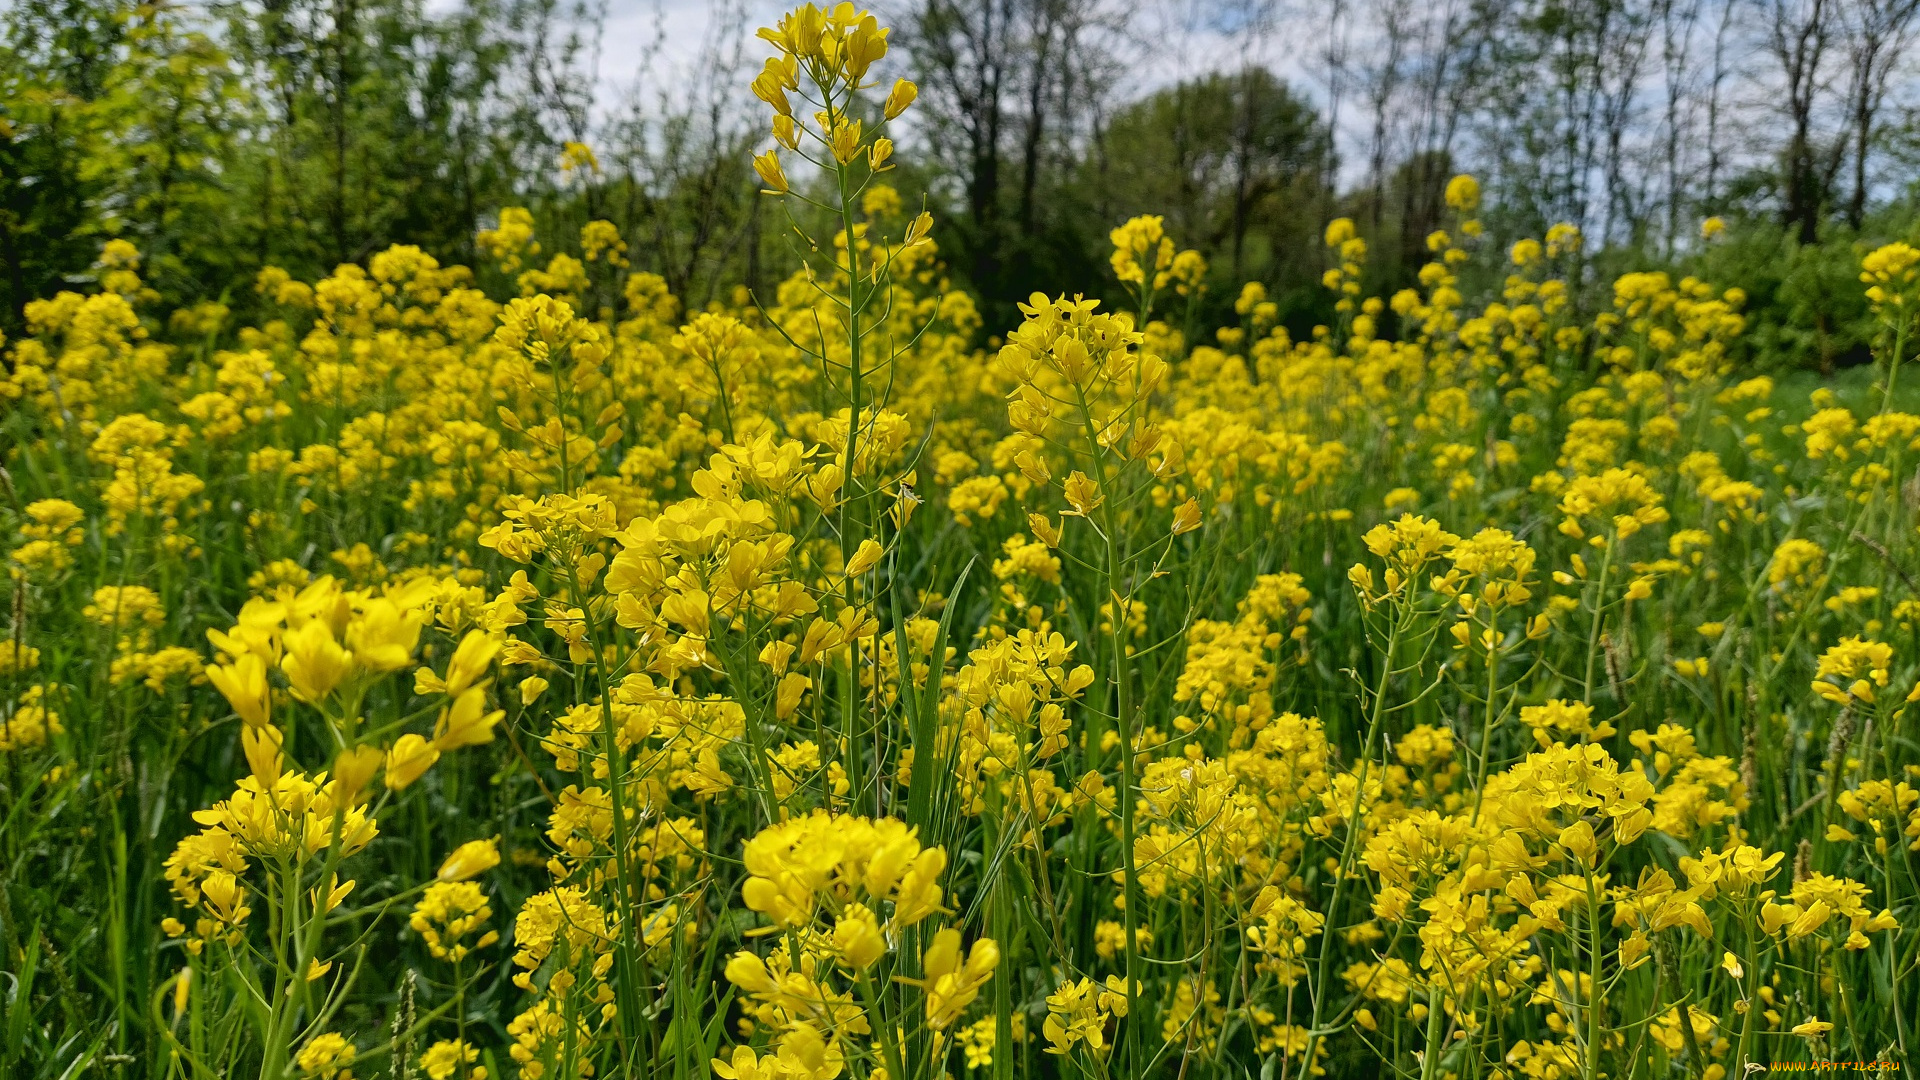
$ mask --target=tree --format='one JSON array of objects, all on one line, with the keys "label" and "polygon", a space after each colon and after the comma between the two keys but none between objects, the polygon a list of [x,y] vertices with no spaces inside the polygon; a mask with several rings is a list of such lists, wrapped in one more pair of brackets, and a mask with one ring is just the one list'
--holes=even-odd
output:
[{"label": "tree", "polygon": [[[1237,72],[1216,72],[1153,93],[1117,112],[1102,134],[1103,156],[1119,164],[1102,178],[1105,216],[1116,222],[1140,213],[1161,213],[1180,242],[1231,256],[1234,279],[1270,274],[1288,249],[1311,245],[1318,226],[1316,200],[1300,199],[1318,188],[1331,143],[1329,132],[1314,107],[1264,67],[1249,67]],[[1264,241],[1263,261],[1255,262],[1246,254],[1250,237]]]},{"label": "tree", "polygon": [[1683,149],[1689,127],[1689,119],[1685,106],[1696,85],[1692,64],[1695,32],[1702,14],[1703,0],[1653,0],[1654,17],[1660,29],[1663,103],[1662,121],[1666,216],[1662,239],[1664,253],[1671,258],[1681,231],[1680,217],[1684,200],[1682,194],[1686,184]]},{"label": "tree", "polygon": [[0,15],[0,163],[0,285],[5,297],[0,326],[17,333],[28,301],[53,294],[67,276],[92,264],[104,231],[94,204],[104,177],[88,165],[104,141],[94,103],[104,91],[131,4],[51,0],[24,0]]},{"label": "tree", "polygon": [[[607,130],[613,174],[605,183],[604,209],[630,237],[645,240],[632,252],[635,266],[661,274],[672,293],[698,308],[716,297],[723,282],[741,282],[760,292],[767,287],[763,258],[762,199],[749,165],[752,148],[764,135],[740,106],[741,89],[750,78],[746,68],[747,14],[737,2],[720,6],[690,70],[671,73],[666,89],[650,98],[632,97]],[[653,71],[662,60],[666,43],[664,27],[642,59],[642,67]]]},{"label": "tree", "polygon": [[1839,17],[1845,36],[1847,75],[1846,96],[1851,130],[1853,178],[1846,214],[1848,224],[1857,230],[1863,222],[1868,196],[1869,172],[1868,164],[1877,120],[1888,95],[1892,73],[1912,42],[1916,16],[1920,14],[1920,0],[1844,0]]},{"label": "tree", "polygon": [[997,274],[996,241],[999,235],[1002,159],[1015,82],[1026,44],[1018,35],[1018,16],[1025,0],[982,0],[972,4],[951,0],[925,0],[902,29],[909,44],[929,129],[927,142],[937,158],[948,165],[962,193],[969,239],[971,276],[976,283],[991,281]]},{"label": "tree", "polygon": [[1780,104],[1788,122],[1788,136],[1781,150],[1782,219],[1805,245],[1818,242],[1820,222],[1839,159],[1822,141],[1818,109],[1827,88],[1828,51],[1835,31],[1835,0],[1768,0],[1766,38],[1768,52],[1778,66],[1783,84]]},{"label": "tree", "polygon": [[172,296],[217,293],[235,273],[231,214],[222,167],[233,159],[236,137],[246,122],[248,95],[229,56],[199,24],[175,5],[151,2],[136,9],[125,22],[124,56],[110,68],[92,108],[102,135],[86,167],[96,183],[103,230],[133,241],[143,254],[145,277],[155,288]]},{"label": "tree", "polygon": [[465,250],[476,221],[457,211],[498,202],[529,169],[549,169],[558,149],[532,145],[527,132],[551,130],[546,123],[511,124],[504,73],[545,70],[507,35],[526,22],[519,9],[483,3],[429,18],[414,0],[235,0],[220,7],[235,56],[258,93],[261,118],[237,170],[252,209],[247,226],[258,260],[322,272],[403,239],[447,254]]},{"label": "tree", "polygon": [[989,305],[989,318],[1012,315],[1011,301],[1023,298],[1044,279],[1079,279],[1084,246],[1074,238],[1084,222],[1068,225],[1088,200],[1059,186],[1083,153],[1099,154],[1097,135],[1105,105],[1122,72],[1115,56],[1126,31],[1127,7],[1101,0],[922,0],[908,16],[899,36],[920,86],[925,145],[946,174],[963,211],[944,231],[972,285]]}]

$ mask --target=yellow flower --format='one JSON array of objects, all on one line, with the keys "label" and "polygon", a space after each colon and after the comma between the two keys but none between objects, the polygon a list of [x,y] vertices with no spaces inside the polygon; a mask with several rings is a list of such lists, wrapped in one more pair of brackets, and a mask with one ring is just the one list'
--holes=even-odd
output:
[{"label": "yellow flower", "polygon": [[1065,481],[1065,496],[1075,516],[1086,517],[1103,502],[1097,483],[1080,471],[1075,469]]},{"label": "yellow flower", "polygon": [[1043,1024],[1043,1033],[1052,1045],[1047,1048],[1048,1053],[1065,1056],[1075,1044],[1084,1042],[1090,1050],[1099,1053],[1106,1045],[1106,1026],[1110,1018],[1126,1016],[1129,1010],[1126,980],[1117,976],[1109,976],[1103,985],[1086,979],[1066,983],[1047,997],[1048,1015]]},{"label": "yellow flower", "polygon": [[1202,512],[1197,498],[1190,497],[1176,508],[1172,525],[1172,534],[1177,536],[1200,529],[1202,522]]},{"label": "yellow flower", "polygon": [[520,696],[523,706],[531,706],[550,685],[549,680],[539,676],[529,676],[519,683]]},{"label": "yellow flower", "polygon": [[461,693],[450,706],[442,709],[436,725],[433,747],[437,753],[490,742],[494,739],[493,728],[504,715],[504,710],[486,711],[485,688],[474,685]]},{"label": "yellow flower", "polygon": [[386,785],[393,790],[403,790],[412,784],[437,761],[440,751],[420,735],[410,733],[401,736],[387,752],[386,763]]},{"label": "yellow flower", "polygon": [[575,141],[565,141],[563,145],[559,166],[563,173],[570,173],[580,170],[596,173],[600,170],[600,165],[593,150],[585,144]]},{"label": "yellow flower", "polygon": [[205,670],[208,679],[227,699],[245,724],[256,727],[265,726],[270,722],[271,700],[266,674],[266,664],[259,655],[248,653],[230,664],[208,666]]},{"label": "yellow flower", "polygon": [[792,56],[781,58],[769,58],[765,63],[762,72],[751,81],[750,88],[754,95],[774,108],[778,116],[790,117],[791,106],[785,91],[798,89],[796,75],[798,68]]},{"label": "yellow flower", "polygon": [[1817,1017],[1811,1017],[1809,1020],[1793,1027],[1790,1033],[1810,1041],[1817,1041],[1823,1039],[1827,1033],[1833,1030],[1834,1025],[1829,1022],[1820,1021]]},{"label": "yellow flower", "polygon": [[1599,525],[1621,539],[1632,536],[1644,527],[1668,521],[1669,515],[1662,505],[1663,499],[1643,475],[1620,468],[1612,468],[1601,474],[1577,477],[1568,486],[1560,501],[1559,510],[1564,516],[1558,531],[1574,539],[1586,538],[1582,522]]},{"label": "yellow flower", "polygon": [[1480,200],[1480,187],[1476,179],[1470,175],[1463,174],[1454,176],[1447,184],[1444,195],[1447,205],[1452,209],[1463,214],[1471,213],[1478,207]]},{"label": "yellow flower", "polygon": [[832,935],[835,949],[844,963],[856,970],[863,970],[877,961],[886,953],[888,946],[877,920],[871,911],[862,904],[852,904],[841,914]]},{"label": "yellow flower", "polygon": [[746,843],[743,859],[749,876],[742,886],[742,898],[749,909],[765,914],[785,927],[802,927],[812,922],[821,895],[830,892],[843,902],[851,902],[860,894],[876,902],[893,901],[892,927],[916,925],[939,908],[943,893],[937,881],[947,865],[944,849],[923,849],[914,833],[901,822],[892,818],[836,817],[817,810],[810,815],[769,826]]},{"label": "yellow flower", "polygon": [[[437,881],[429,885],[413,911],[410,920],[410,927],[422,936],[433,956],[458,963],[473,951],[495,944],[499,939],[498,932],[483,929],[493,916],[481,887],[469,881]],[[476,931],[482,931],[470,944],[465,939]]]},{"label": "yellow flower", "polygon": [[1000,961],[1000,952],[996,943],[987,937],[976,940],[963,961],[960,955],[960,933],[949,927],[938,932],[924,952],[922,959],[923,984],[926,990],[926,1012],[928,1026],[936,1031],[946,1030],[975,999],[980,987],[990,978]]},{"label": "yellow flower", "polygon": [[855,577],[865,573],[879,563],[885,553],[885,547],[875,540],[869,538],[862,541],[859,547],[848,561],[844,571],[847,577]]},{"label": "yellow flower", "polygon": [[352,673],[355,657],[337,642],[327,624],[318,618],[309,620],[285,637],[286,652],[281,661],[281,668],[286,672],[296,697],[311,704],[317,704],[323,700]]},{"label": "yellow flower", "polygon": [[476,245],[500,263],[502,269],[511,272],[519,267],[522,255],[538,254],[541,246],[533,240],[534,224],[531,212],[522,207],[506,207],[501,210],[495,228],[480,230],[476,235]]},{"label": "yellow flower", "polygon": [[604,256],[609,266],[622,268],[628,265],[626,254],[628,247],[614,223],[606,220],[593,220],[581,228],[580,238],[583,255],[590,262],[598,261]]},{"label": "yellow flower", "polygon": [[83,608],[82,615],[105,626],[123,629],[144,625],[151,627],[164,623],[165,613],[158,594],[145,586],[104,586],[95,590],[92,602]]},{"label": "yellow flower", "polygon": [[1035,514],[1029,514],[1028,522],[1036,537],[1048,548],[1057,548],[1061,540],[1061,527],[1054,525],[1045,515]]},{"label": "yellow flower", "polygon": [[[843,165],[851,163],[857,155],[862,142],[862,125],[858,119],[840,118],[828,135],[828,146],[836,161]],[[783,190],[784,178],[777,185],[770,179],[768,186]],[[768,155],[772,155],[774,151],[768,151]],[[755,159],[757,168],[759,159]],[[766,178],[764,171],[761,175]]]},{"label": "yellow flower", "polygon": [[1583,236],[1577,226],[1565,222],[1552,225],[1548,230],[1545,238],[1548,256],[1553,257],[1578,252],[1583,245]]},{"label": "yellow flower", "polygon": [[896,80],[884,103],[883,114],[887,120],[895,119],[914,103],[917,97],[917,85],[903,78]]},{"label": "yellow flower", "polygon": [[232,872],[222,869],[215,869],[207,874],[199,886],[208,908],[214,915],[229,925],[237,926],[245,921],[251,911],[245,904],[247,889]]},{"label": "yellow flower", "polygon": [[347,1080],[351,1076],[347,1071],[357,1056],[356,1048],[341,1035],[329,1032],[318,1035],[310,1040],[295,1057],[295,1063],[304,1076],[320,1080]]},{"label": "yellow flower", "polygon": [[281,751],[284,735],[278,728],[266,725],[246,725],[241,730],[242,748],[252,774],[264,786],[271,786],[279,779],[282,769],[282,756]]},{"label": "yellow flower", "polygon": [[1820,657],[1812,687],[1822,698],[1844,705],[1851,699],[1872,703],[1875,698],[1874,687],[1888,685],[1893,652],[1890,645],[1849,636],[1828,649]]},{"label": "yellow flower", "polygon": [[1579,863],[1589,868],[1595,865],[1598,852],[1598,846],[1592,826],[1583,820],[1577,822],[1561,831],[1558,840],[1559,845]]},{"label": "yellow flower", "polygon": [[485,674],[486,670],[503,648],[503,641],[491,634],[475,629],[463,636],[449,663],[443,691],[449,697],[459,697]]},{"label": "yellow flower", "polygon": [[776,1056],[770,1055],[763,1059],[758,1057],[750,1047],[736,1045],[729,1059],[714,1058],[709,1061],[713,1074],[726,1080],[780,1080],[783,1074]]},{"label": "yellow flower", "polygon": [[776,150],[769,150],[753,158],[754,169],[766,186],[765,192],[769,194],[786,194],[789,189],[788,182],[781,167]]},{"label": "yellow flower", "polygon": [[479,1051],[461,1040],[438,1040],[423,1053],[420,1059],[420,1067],[430,1080],[487,1080],[488,1073],[485,1067],[475,1064],[479,1059]]},{"label": "yellow flower", "polygon": [[468,842],[455,849],[443,862],[436,876],[440,881],[449,882],[465,881],[479,875],[499,864],[500,857],[495,839],[483,839]]},{"label": "yellow flower", "polygon": [[1159,216],[1139,216],[1110,231],[1110,240],[1114,248],[1110,261],[1114,273],[1121,282],[1141,287],[1147,287],[1150,273],[1153,289],[1164,286],[1175,255],[1175,244],[1165,235],[1163,218]]},{"label": "yellow flower", "polygon": [[385,756],[377,747],[363,745],[343,750],[335,757],[333,775],[344,796],[351,801],[356,799],[383,765]]},{"label": "yellow flower", "polygon": [[1901,241],[1880,247],[1863,257],[1860,281],[1869,286],[1866,295],[1877,311],[1885,314],[1890,309],[1910,308],[1916,304],[1916,285],[1920,285],[1920,250]]},{"label": "yellow flower", "polygon": [[346,643],[355,661],[373,672],[388,672],[398,670],[409,663],[425,619],[419,611],[406,609],[389,598],[377,598],[369,601],[347,628]]},{"label": "yellow flower", "polygon": [[856,82],[862,78],[873,63],[884,57],[888,50],[887,37],[891,29],[879,26],[876,18],[870,14],[858,19],[851,32],[845,35],[844,60],[848,75]]}]

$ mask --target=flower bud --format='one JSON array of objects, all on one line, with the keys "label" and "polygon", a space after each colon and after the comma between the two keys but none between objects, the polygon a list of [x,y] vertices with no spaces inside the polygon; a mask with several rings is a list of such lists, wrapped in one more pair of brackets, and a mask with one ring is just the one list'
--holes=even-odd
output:
[{"label": "flower bud", "polygon": [[892,120],[900,115],[913,104],[917,97],[917,85],[905,79],[897,79],[886,100],[884,106],[884,115],[887,120]]}]

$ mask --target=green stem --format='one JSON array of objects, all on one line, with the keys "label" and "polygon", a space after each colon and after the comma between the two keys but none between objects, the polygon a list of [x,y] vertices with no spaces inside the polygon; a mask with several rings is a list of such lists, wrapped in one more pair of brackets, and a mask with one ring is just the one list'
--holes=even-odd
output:
[{"label": "green stem", "polygon": [[1588,903],[1589,984],[1586,1007],[1587,1032],[1586,1045],[1586,1080],[1599,1080],[1600,1025],[1604,1008],[1604,990],[1601,976],[1602,954],[1598,921],[1599,915],[1599,903],[1592,872],[1585,872]]},{"label": "green stem", "polygon": [[[860,275],[849,166],[835,159],[834,173],[841,223],[846,242],[847,276],[846,318],[849,378],[849,412],[839,517],[840,546],[844,558],[851,558],[868,535],[866,497],[858,482],[857,455],[862,418],[865,374],[861,317]],[[860,643],[856,640],[847,643],[847,681],[842,706],[842,746],[833,749],[843,757],[848,774],[850,798],[858,806],[864,782],[859,742],[856,735],[860,710],[859,673]],[[843,583],[843,602],[853,609],[858,599],[854,579],[848,575]],[[830,90],[823,94],[828,109],[827,130],[831,132],[841,111],[834,106]],[[875,761],[876,771],[882,763]]]},{"label": "green stem", "polygon": [[1595,583],[1594,590],[1593,616],[1590,629],[1583,680],[1584,700],[1591,704],[1593,697],[1594,671],[1598,653],[1601,630],[1606,602],[1606,586],[1611,570],[1615,547],[1619,540],[1617,534],[1607,544],[1603,558],[1600,575]]},{"label": "green stem", "polygon": [[[1437,1074],[1438,1061],[1441,1055],[1441,1048],[1437,1045],[1441,1039],[1441,1027],[1442,1003],[1437,983],[1430,982],[1429,987],[1424,1047],[1421,1057],[1421,1080],[1432,1080]],[[1303,1073],[1310,1075],[1311,1060],[1303,1068]]]},{"label": "green stem", "polygon": [[612,827],[614,876],[617,898],[618,935],[613,946],[620,980],[616,987],[618,1024],[616,1029],[624,1065],[630,1064],[633,1042],[636,1037],[638,974],[631,944],[636,923],[630,908],[638,902],[632,883],[632,869],[629,863],[630,842],[623,790],[625,762],[615,734],[616,723],[611,700],[612,688],[604,663],[602,647],[591,613],[591,606],[580,585],[577,571],[569,560],[567,575],[571,599],[579,603],[601,704],[601,751],[607,763],[609,799]]},{"label": "green stem", "polygon": [[1901,320],[1896,329],[1894,348],[1889,360],[1889,369],[1881,412],[1882,416],[1892,410],[1898,371],[1901,363],[1908,323],[1905,312],[1901,312]]},{"label": "green stem", "polygon": [[1488,648],[1486,700],[1484,711],[1482,739],[1480,745],[1480,759],[1474,794],[1474,806],[1469,825],[1477,825],[1482,806],[1483,796],[1490,765],[1491,738],[1496,716],[1495,699],[1497,692],[1498,662],[1499,655],[1497,642]]},{"label": "green stem", "polygon": [[1139,983],[1137,869],[1135,859],[1135,749],[1133,743],[1132,700],[1126,638],[1128,601],[1120,597],[1117,583],[1123,571],[1123,558],[1116,530],[1106,466],[1095,439],[1094,449],[1103,499],[1103,522],[1106,535],[1106,592],[1111,611],[1113,679],[1116,699],[1116,723],[1120,742],[1121,790],[1119,794],[1124,881],[1123,888],[1124,949],[1129,1021],[1124,1032],[1124,1060],[1135,1066],[1141,1048],[1135,1034],[1140,1022],[1137,1012]]},{"label": "green stem", "polygon": [[1333,941],[1337,935],[1340,904],[1351,869],[1359,830],[1358,817],[1365,790],[1366,774],[1385,713],[1384,702],[1393,670],[1394,657],[1405,622],[1405,612],[1397,612],[1395,624],[1390,632],[1380,675],[1371,703],[1368,727],[1358,761],[1354,795],[1346,821],[1347,828],[1332,892],[1321,931],[1322,940],[1312,987],[1312,1008],[1304,1060],[1311,1068],[1330,992],[1329,980]]}]

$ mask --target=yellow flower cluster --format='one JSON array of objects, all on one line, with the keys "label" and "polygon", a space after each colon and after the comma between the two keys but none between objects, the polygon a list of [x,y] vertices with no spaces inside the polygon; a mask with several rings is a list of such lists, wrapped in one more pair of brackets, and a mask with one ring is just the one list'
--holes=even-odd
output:
[{"label": "yellow flower cluster", "polygon": [[[544,235],[533,211],[503,207],[476,238],[484,274],[399,246],[310,282],[263,271],[251,326],[209,306],[161,320],[130,245],[108,244],[97,291],[34,302],[7,354],[3,531],[12,608],[0,612],[0,802],[10,843],[50,860],[110,855],[105,880],[173,903],[154,940],[103,956],[101,1011],[182,1074],[347,1077],[380,1054],[436,1080],[711,1074],[730,1080],[934,1080],[966,1070],[1135,1080],[1192,1075],[1735,1076],[1804,1039],[1823,1057],[1874,1058],[1920,1031],[1907,858],[1920,844],[1913,472],[1920,422],[1894,388],[1918,260],[1895,244],[1862,261],[1893,363],[1874,403],[1843,382],[1796,400],[1765,376],[1740,377],[1743,293],[1659,270],[1583,285],[1575,227],[1488,243],[1477,181],[1457,176],[1406,289],[1371,296],[1370,234],[1346,217],[1326,227],[1324,326],[1287,318],[1262,282],[1238,283],[1228,326],[1204,323],[1217,272],[1149,215],[1113,229],[1111,298],[1035,293],[997,328],[946,278],[930,217],[884,182],[914,84],[885,78],[890,34],[870,12],[801,6],[761,33],[772,54],[752,82],[774,143],[752,165],[793,214],[805,267],[764,295],[726,296],[688,313],[609,220]],[[559,164],[567,186],[603,183],[592,149],[569,143]]]}]

